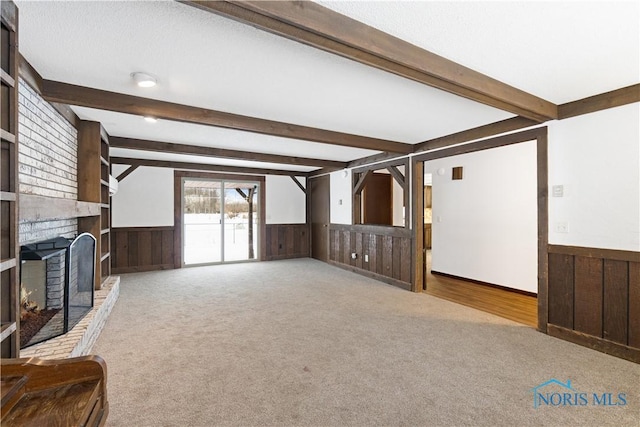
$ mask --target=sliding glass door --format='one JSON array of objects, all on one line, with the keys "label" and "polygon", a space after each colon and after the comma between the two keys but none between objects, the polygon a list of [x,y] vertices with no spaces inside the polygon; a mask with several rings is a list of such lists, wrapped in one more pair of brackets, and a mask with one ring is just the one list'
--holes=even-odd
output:
[{"label": "sliding glass door", "polygon": [[260,186],[258,182],[217,180],[189,178],[182,178],[183,208],[183,265],[206,264],[259,259],[258,255],[259,193]]}]

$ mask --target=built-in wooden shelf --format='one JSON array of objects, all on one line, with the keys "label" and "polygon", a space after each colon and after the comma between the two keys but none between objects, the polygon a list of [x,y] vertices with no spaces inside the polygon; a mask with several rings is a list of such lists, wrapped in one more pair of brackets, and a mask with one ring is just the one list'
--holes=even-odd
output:
[{"label": "built-in wooden shelf", "polygon": [[8,192],[0,192],[0,201],[6,201],[15,202],[16,200],[16,193]]},{"label": "built-in wooden shelf", "polygon": [[15,85],[15,80],[4,70],[0,69],[0,80],[8,86],[12,87],[12,89]]},{"label": "built-in wooden shelf", "polygon": [[0,129],[0,138],[5,141],[10,142],[8,143],[14,144],[16,140],[16,135],[4,129]]},{"label": "built-in wooden shelf", "polygon": [[0,202],[1,206],[0,221],[0,270],[1,274],[0,323],[0,358],[14,358],[19,356],[19,314],[20,287],[19,282],[20,273],[18,235],[18,205],[20,198],[18,187],[18,147],[19,143],[18,132],[18,65],[19,61],[18,44],[18,9],[13,2],[3,1],[1,9],[1,24],[2,36],[0,40],[1,63],[0,72],[0,106],[0,162],[2,170],[0,177]]},{"label": "built-in wooden shelf", "polygon": [[2,323],[0,327],[0,335],[1,341],[3,341],[16,331],[17,326],[17,322],[5,322],[7,323]]},{"label": "built-in wooden shelf", "polygon": [[0,263],[0,272],[3,272],[12,268],[16,267],[17,262],[16,258],[8,258],[10,259],[2,260]]}]

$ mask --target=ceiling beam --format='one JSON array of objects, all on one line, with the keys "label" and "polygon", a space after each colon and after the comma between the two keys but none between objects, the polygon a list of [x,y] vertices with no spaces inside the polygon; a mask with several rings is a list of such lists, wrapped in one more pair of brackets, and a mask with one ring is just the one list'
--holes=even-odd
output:
[{"label": "ceiling beam", "polygon": [[243,173],[249,174],[266,175],[301,176],[307,177],[307,172],[256,168],[235,167],[223,165],[169,161],[153,160],[132,158],[120,157],[110,157],[111,164],[117,164],[135,166],[163,167],[167,168],[216,172]]},{"label": "ceiling beam", "polygon": [[355,20],[309,1],[181,1],[182,3],[238,21],[275,34],[418,82],[540,122],[557,118],[557,105],[511,86],[395,37]]},{"label": "ceiling beam", "polygon": [[134,166],[130,166],[116,177],[116,180],[119,182],[123,181],[123,180],[137,169],[141,166],[140,165],[136,165]]},{"label": "ceiling beam", "polygon": [[598,111],[605,109],[612,108],[633,103],[640,102],[640,84],[635,84],[630,86],[604,93],[563,104],[558,106],[558,119],[564,119]]},{"label": "ceiling beam", "polygon": [[483,138],[533,126],[539,124],[535,121],[522,117],[514,117],[508,119],[469,129],[459,132],[425,141],[415,145],[415,152],[419,152],[432,150]]},{"label": "ceiling beam", "polygon": [[42,95],[47,101],[144,116],[152,116],[156,118],[231,129],[288,138],[335,145],[382,151],[409,153],[414,148],[409,144],[373,138],[256,118],[191,106],[101,90],[48,80],[42,80]]},{"label": "ceiling beam", "polygon": [[302,166],[346,168],[347,162],[317,159],[280,155],[266,154],[244,151],[223,149],[219,148],[198,146],[129,138],[111,136],[109,140],[109,147],[177,154],[205,156],[206,157],[236,159],[252,161],[295,165]]}]

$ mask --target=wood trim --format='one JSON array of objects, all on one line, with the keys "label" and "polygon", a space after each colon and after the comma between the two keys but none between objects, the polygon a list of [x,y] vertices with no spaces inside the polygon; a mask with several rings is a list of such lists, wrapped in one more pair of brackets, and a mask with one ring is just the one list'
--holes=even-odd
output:
[{"label": "wood trim", "polygon": [[239,173],[265,175],[305,176],[308,174],[305,172],[301,172],[285,170],[254,168],[238,167],[196,163],[140,159],[119,157],[111,157],[110,159],[112,164],[119,164],[135,166],[161,167],[177,169],[193,170],[198,171]]},{"label": "wood trim", "polygon": [[131,166],[130,166],[117,176],[116,179],[119,182],[123,181],[126,177],[133,173],[134,171],[140,167],[140,165],[133,165]]},{"label": "wood trim", "polygon": [[185,4],[239,21],[274,34],[422,83],[479,102],[542,122],[557,116],[556,105],[461,65],[322,6],[309,2],[275,2],[253,1],[235,2],[183,1]]},{"label": "wood trim", "polygon": [[32,65],[28,62],[24,56],[20,55],[19,61],[19,73],[21,78],[32,88],[39,94],[42,94],[42,88],[43,78]]},{"label": "wood trim", "polygon": [[396,153],[383,152],[383,153],[376,154],[356,159],[348,163],[347,168],[356,168],[362,166],[368,165],[389,160],[397,160],[405,156],[400,156]]},{"label": "wood trim", "polygon": [[598,258],[622,261],[635,262],[640,262],[640,252],[623,250],[617,250],[585,247],[569,246],[548,244],[548,253],[571,255],[574,256],[580,256],[590,258]]},{"label": "wood trim", "polygon": [[351,171],[354,173],[361,173],[368,170],[373,171],[382,169],[386,169],[392,166],[405,166],[405,170],[408,170],[409,157],[405,156],[401,156],[388,161],[381,162],[373,164],[369,164],[365,166],[355,168]]},{"label": "wood trim", "polygon": [[259,153],[246,151],[223,149],[219,148],[155,141],[137,139],[120,137],[110,137],[110,147],[138,150],[202,156],[208,157],[237,159],[254,161],[296,165],[301,166],[329,167],[338,168],[345,168],[347,164],[346,162],[281,155]]},{"label": "wood trim", "polygon": [[379,234],[392,237],[411,238],[411,232],[409,229],[402,227],[395,227],[375,225],[355,224],[352,225],[338,224],[331,223],[329,226],[330,230],[345,231],[351,231],[363,233]]},{"label": "wood trim", "polygon": [[496,284],[468,278],[458,276],[433,270],[431,270],[430,274],[467,282],[482,286],[498,289],[508,292],[511,292],[532,297],[537,297],[537,293],[527,291],[513,288],[506,286]]},{"label": "wood trim", "polygon": [[306,189],[295,176],[290,176],[290,177],[293,181],[298,187],[302,192],[306,194]]},{"label": "wood trim", "polygon": [[159,264],[155,265],[151,265],[128,267],[112,267],[112,274],[127,274],[132,273],[153,271],[168,270],[174,269],[174,264]]},{"label": "wood trim", "polygon": [[574,101],[558,105],[558,119],[565,119],[594,112],[629,104],[633,103],[640,102],[640,84],[635,84],[630,86]]},{"label": "wood trim", "polygon": [[419,161],[426,161],[448,157],[495,148],[530,141],[537,140],[541,133],[541,129],[546,129],[546,127],[541,127],[520,132],[483,140],[426,153],[413,156]]},{"label": "wood trim", "polygon": [[546,329],[548,335],[590,348],[611,355],[628,360],[635,363],[640,363],[640,349],[634,348],[604,339],[568,329],[552,324],[547,324]]},{"label": "wood trim", "polygon": [[508,119],[466,130],[445,136],[429,140],[419,143],[414,146],[414,152],[419,152],[432,150],[488,137],[537,125],[536,121],[522,117],[514,117]]},{"label": "wood trim", "polygon": [[19,207],[20,209],[20,221],[39,221],[85,217],[99,216],[101,212],[101,204],[97,202],[88,202],[69,199],[56,198],[27,194],[21,194]]},{"label": "wood trim", "polygon": [[536,129],[538,132],[536,149],[537,173],[537,210],[538,225],[537,229],[538,245],[537,251],[538,255],[538,330],[545,333],[548,322],[549,308],[548,293],[549,273],[548,262],[549,264],[548,245],[548,168],[548,129],[544,127]]},{"label": "wood trim", "polygon": [[424,236],[424,162],[419,161],[414,157],[411,160],[412,181],[411,190],[412,207],[411,214],[412,224],[411,228],[412,240],[412,248],[411,252],[412,264],[412,274],[411,283],[413,292],[423,292],[425,279],[424,274],[425,253]]},{"label": "wood trim", "polygon": [[403,189],[404,189],[406,183],[405,180],[405,176],[398,170],[396,166],[389,166],[386,168],[392,176]]},{"label": "wood trim", "polygon": [[352,191],[354,196],[355,195],[360,194],[366,182],[367,177],[372,173],[372,170],[367,170],[360,173],[356,172],[352,172],[355,174],[359,174],[358,180],[355,184]]},{"label": "wood trim", "polygon": [[257,118],[197,107],[123,94],[47,80],[43,80],[43,97],[50,102],[56,102],[144,116],[148,115],[161,119],[212,126],[306,141],[375,150],[409,153],[413,150],[412,145],[403,143],[326,130]]}]

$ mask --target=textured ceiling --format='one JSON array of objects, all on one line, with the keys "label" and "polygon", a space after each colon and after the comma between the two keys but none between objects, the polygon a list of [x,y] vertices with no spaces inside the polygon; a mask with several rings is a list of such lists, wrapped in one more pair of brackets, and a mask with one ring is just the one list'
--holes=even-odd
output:
[{"label": "textured ceiling", "polygon": [[[402,142],[415,143],[508,118],[511,114],[404,79],[176,2],[156,1],[102,2],[34,2],[17,0],[20,11],[20,51],[44,78],[85,86],[290,123]],[[636,3],[604,7],[609,3],[507,2],[364,2],[321,3],[328,7],[555,103],[570,101],[638,82],[638,7]],[[137,116],[73,107],[81,118],[101,121],[111,135],[286,155],[348,161],[376,152],[167,121],[150,125]],[[146,90],[135,87],[129,75],[136,70],[156,74],[159,86]],[[132,157],[166,159],[160,153],[129,152]],[[234,164],[256,167],[280,166],[230,161]]]},{"label": "textured ceiling", "polygon": [[640,1],[511,1],[318,1],[319,4],[525,91],[557,104],[569,102],[635,84],[640,81]]}]

